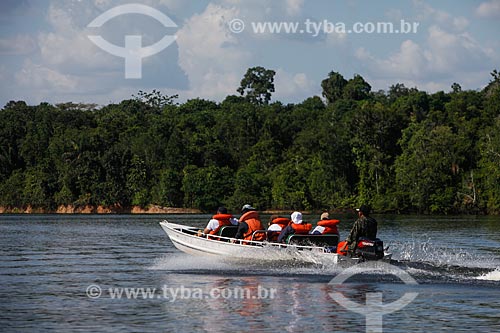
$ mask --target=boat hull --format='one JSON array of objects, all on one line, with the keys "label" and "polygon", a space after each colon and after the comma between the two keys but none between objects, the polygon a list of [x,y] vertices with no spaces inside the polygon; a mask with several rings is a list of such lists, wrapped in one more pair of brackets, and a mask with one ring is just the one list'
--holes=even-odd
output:
[{"label": "boat hull", "polygon": [[[195,234],[199,229],[169,222],[165,220],[159,224],[169,237],[174,246],[181,251],[191,255],[212,256],[222,256],[230,258],[252,259],[259,260],[298,260],[315,263],[328,263],[335,264],[341,262],[347,262],[354,263],[359,262],[359,258],[350,258],[339,255],[335,253],[328,253],[324,247],[314,246],[303,246],[264,242],[253,242],[250,246],[243,241],[229,238],[220,240],[209,239],[205,237],[199,237]],[[390,259],[390,257],[384,257],[384,259]]]}]

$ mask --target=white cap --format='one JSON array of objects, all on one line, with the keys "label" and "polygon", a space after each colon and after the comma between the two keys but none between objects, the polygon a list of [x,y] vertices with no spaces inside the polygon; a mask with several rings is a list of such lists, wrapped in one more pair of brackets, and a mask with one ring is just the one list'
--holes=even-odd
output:
[{"label": "white cap", "polygon": [[301,224],[302,222],[302,213],[296,211],[291,214],[291,219],[294,224]]},{"label": "white cap", "polygon": [[255,208],[248,204],[245,204],[242,208],[241,210],[243,211],[241,212],[246,211],[256,210]]}]

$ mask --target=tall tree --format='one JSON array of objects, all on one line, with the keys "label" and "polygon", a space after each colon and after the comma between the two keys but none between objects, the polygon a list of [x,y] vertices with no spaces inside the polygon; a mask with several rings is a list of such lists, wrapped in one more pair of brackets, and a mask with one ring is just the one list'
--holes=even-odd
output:
[{"label": "tall tree", "polygon": [[343,93],[343,97],[347,99],[351,99],[357,101],[367,99],[371,90],[371,86],[367,83],[361,75],[355,74],[353,78],[348,81],[344,88]]},{"label": "tall tree", "polygon": [[347,83],[347,81],[341,74],[337,72],[331,71],[326,79],[321,82],[321,86],[323,91],[322,94],[326,99],[329,104],[333,103],[343,97],[343,90]]},{"label": "tall tree", "polygon": [[256,104],[268,104],[275,89],[274,84],[274,77],[276,73],[274,70],[268,70],[261,66],[257,66],[248,69],[241,82],[240,87],[236,90],[249,101]]}]

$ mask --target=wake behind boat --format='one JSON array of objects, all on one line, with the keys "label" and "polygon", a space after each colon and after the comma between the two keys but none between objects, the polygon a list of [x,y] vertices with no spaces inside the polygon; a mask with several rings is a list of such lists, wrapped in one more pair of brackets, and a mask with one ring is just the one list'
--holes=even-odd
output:
[{"label": "wake behind boat", "polygon": [[172,223],[165,220],[159,223],[176,248],[186,253],[194,255],[213,255],[234,258],[264,260],[297,260],[316,263],[325,261],[336,264],[343,262],[353,264],[361,261],[378,259],[389,261],[392,255],[383,251],[381,255],[352,257],[343,256],[336,253],[336,249],[338,242],[338,235],[293,235],[284,243],[279,243],[264,241],[243,240],[234,238],[237,228],[236,226],[226,226],[222,228],[217,236],[199,236],[199,228]]}]

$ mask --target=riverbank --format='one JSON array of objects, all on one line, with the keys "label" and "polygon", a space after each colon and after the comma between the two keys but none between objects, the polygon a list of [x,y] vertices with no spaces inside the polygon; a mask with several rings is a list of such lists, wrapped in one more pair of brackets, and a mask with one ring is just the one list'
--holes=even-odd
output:
[{"label": "riverbank", "polygon": [[0,206],[0,214],[198,214],[202,212],[198,209],[188,208],[165,207],[156,205],[151,205],[147,207],[134,206],[128,207],[122,207],[118,205],[110,206],[97,206],[87,205],[83,206],[65,205],[60,205],[56,210],[41,208],[35,208],[31,206],[23,207],[4,207]]},{"label": "riverbank", "polygon": [[[8,207],[0,206],[0,214],[199,214],[208,213],[199,209],[191,208],[165,207],[157,205],[150,205],[146,207],[137,206],[123,207],[118,205],[108,206],[97,206],[87,205],[83,206],[65,205],[61,205],[56,209],[51,209],[28,206],[24,207]],[[385,211],[377,211],[373,214],[394,214],[398,215],[402,214],[417,215],[432,215],[437,216],[443,214],[425,214],[415,212]],[[283,216],[291,214],[292,210],[285,210],[267,209],[259,212],[269,215],[281,215]],[[328,210],[330,214],[355,214],[354,209],[344,208],[336,208]],[[458,213],[455,215],[484,215],[499,216],[500,212],[475,212],[475,214]],[[300,211],[305,215],[321,214],[323,211],[314,211],[304,210]]]},{"label": "riverbank", "polygon": [[[140,206],[122,207],[117,205],[111,206],[97,206],[87,205],[83,206],[65,205],[60,205],[56,210],[50,209],[33,207],[29,205],[26,207],[6,207],[0,206],[0,214],[200,214],[207,213],[198,209],[192,208],[163,207],[158,205],[151,205],[145,208]],[[270,215],[279,215],[283,216],[291,214],[292,210],[264,210],[260,213]],[[330,214],[343,214],[354,213],[353,209],[339,209],[329,210]],[[321,211],[302,211],[304,215],[321,214]]]}]

